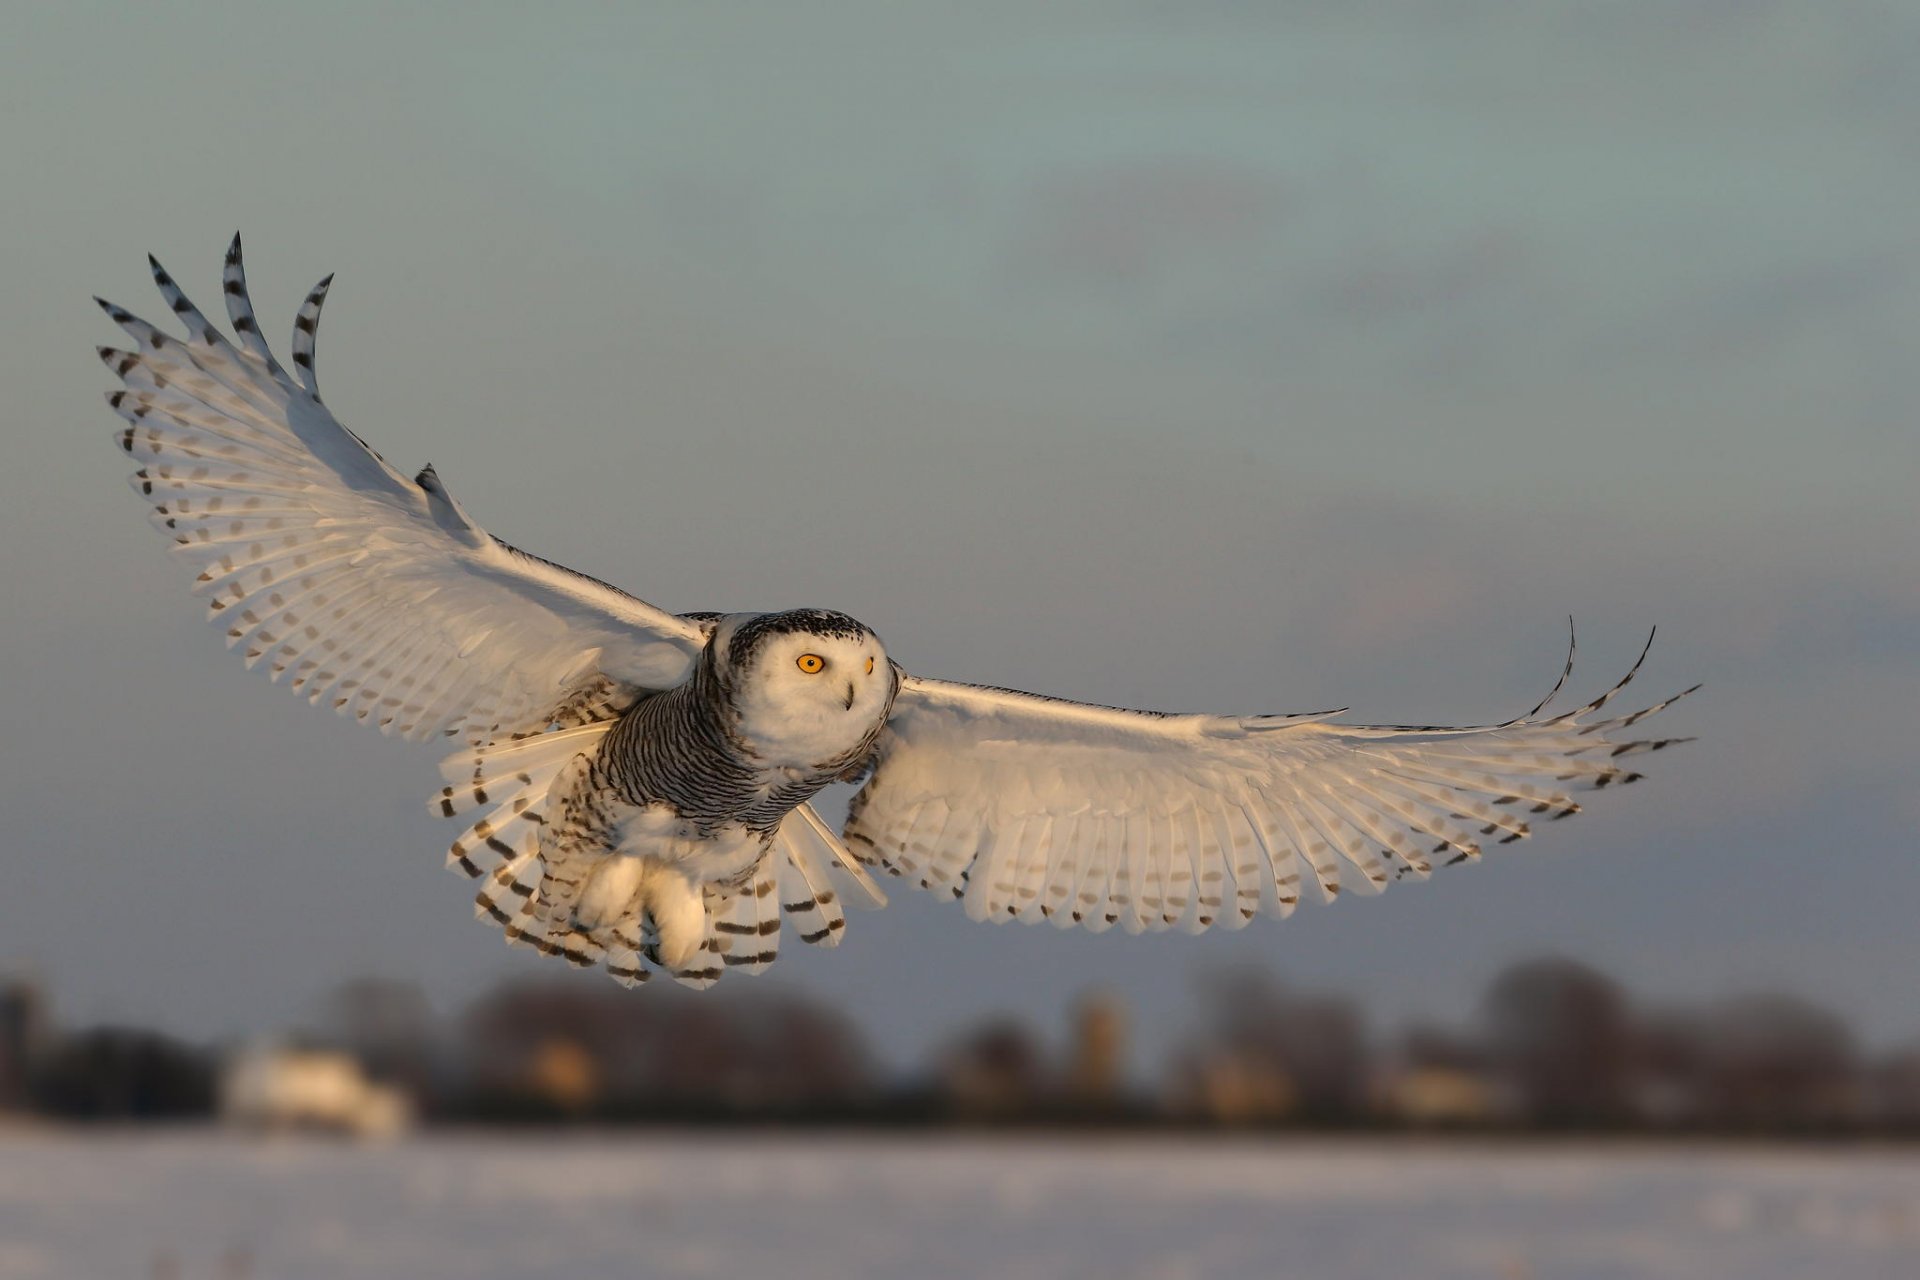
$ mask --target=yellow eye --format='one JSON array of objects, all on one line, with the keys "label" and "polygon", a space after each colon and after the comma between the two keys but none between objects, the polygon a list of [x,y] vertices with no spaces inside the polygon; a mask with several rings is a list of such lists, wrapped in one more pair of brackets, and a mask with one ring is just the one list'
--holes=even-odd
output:
[{"label": "yellow eye", "polygon": [[874,668],[874,659],[870,656],[867,660],[865,668],[867,674],[871,674]]},{"label": "yellow eye", "polygon": [[811,653],[807,653],[800,656],[797,660],[797,666],[805,674],[816,674],[822,671],[825,665],[824,659],[819,655]]}]

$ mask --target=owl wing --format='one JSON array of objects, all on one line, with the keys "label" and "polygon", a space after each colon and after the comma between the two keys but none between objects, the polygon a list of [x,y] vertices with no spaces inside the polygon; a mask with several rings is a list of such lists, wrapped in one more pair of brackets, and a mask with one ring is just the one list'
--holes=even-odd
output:
[{"label": "owl wing", "polygon": [[1507,843],[1527,837],[1535,820],[1565,818],[1581,809],[1573,794],[1638,781],[1631,758],[1687,739],[1636,737],[1633,727],[1678,698],[1620,717],[1601,714],[1639,669],[1639,662],[1614,689],[1573,712],[1538,719],[1555,694],[1516,721],[1479,727],[1353,726],[1327,722],[1338,711],[1299,716],[1164,715],[1094,706],[1012,691],[907,676],[879,744],[876,768],[852,803],[844,837],[853,853],[921,886],[962,898],[972,919],[1039,921],[1100,930],[1117,923],[1130,930],[1237,928],[1262,911],[1284,917],[1299,903],[1304,874],[1331,900],[1342,886],[1341,859],[1376,889],[1407,873],[1425,879],[1434,863],[1478,859],[1486,840]]},{"label": "owl wing", "polygon": [[337,420],[319,399],[313,366],[314,332],[331,277],[312,290],[294,320],[292,376],[272,357],[252,313],[237,235],[225,261],[224,292],[236,343],[215,330],[152,258],[154,280],[188,336],[176,339],[104,300],[99,305],[135,340],[135,351],[101,348],[101,357],[126,386],[107,397],[122,420],[114,441],[140,464],[132,484],[154,507],[152,519],[197,571],[194,585],[231,646],[309,699],[406,738],[459,735],[476,745],[514,733],[595,718],[643,691],[685,680],[705,639],[702,626],[495,539],[470,519],[429,468],[408,480]]}]

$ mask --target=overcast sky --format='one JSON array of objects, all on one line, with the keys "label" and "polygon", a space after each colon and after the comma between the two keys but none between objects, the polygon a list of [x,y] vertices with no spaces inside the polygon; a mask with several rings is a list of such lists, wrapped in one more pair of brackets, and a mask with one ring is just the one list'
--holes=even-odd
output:
[{"label": "overcast sky", "polygon": [[675,609],[836,606],[869,621],[909,670],[1159,709],[1274,713],[1350,704],[1360,720],[1480,722],[1530,707],[1558,670],[1568,613],[1581,620],[1579,691],[1598,692],[1662,626],[1641,687],[1650,696],[1706,681],[1670,728],[1703,735],[1639,787],[1484,863],[1231,934],[1135,938],[983,924],[901,887],[889,912],[856,914],[838,952],[789,946],[768,978],[848,1004],[883,1051],[911,1059],[945,1026],[997,1009],[1053,1021],[1080,989],[1104,984],[1136,1005],[1148,1049],[1184,1021],[1195,974],[1249,962],[1400,1018],[1462,1015],[1503,962],[1559,948],[1676,1000],[1780,985],[1831,1003],[1885,1042],[1920,1036],[1920,795],[1912,724],[1920,710],[1920,17],[1905,3],[1235,2],[1151,5],[542,6],[22,6],[0,45],[0,374],[11,463],[0,475],[1,966],[39,973],[71,1019],[137,1018],[201,1037],[285,1024],[355,973],[414,978],[447,1010],[503,977],[553,971],[472,922],[462,883],[440,868],[450,829],[424,812],[437,756],[313,711],[225,654],[124,483],[91,346],[116,339],[90,293],[163,319],[142,258],[150,250],[210,309],[226,237],[243,228],[257,307],[277,343],[305,286],[337,270],[317,358],[330,405],[400,466],[428,462],[492,532]]}]

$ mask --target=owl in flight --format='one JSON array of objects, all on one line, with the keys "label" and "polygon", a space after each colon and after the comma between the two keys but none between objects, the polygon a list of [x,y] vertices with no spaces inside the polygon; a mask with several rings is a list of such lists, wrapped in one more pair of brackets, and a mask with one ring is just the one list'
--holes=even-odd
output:
[{"label": "owl in flight", "polygon": [[[841,892],[883,905],[875,869],[963,901],[971,918],[1134,930],[1238,928],[1258,914],[1290,915],[1309,880],[1330,900],[1348,879],[1375,888],[1528,836],[1533,823],[1578,812],[1573,793],[1635,782],[1634,758],[1684,739],[1636,736],[1635,726],[1676,699],[1622,716],[1602,713],[1637,672],[1577,711],[1542,717],[1573,661],[1540,707],[1507,723],[1461,728],[1335,724],[1333,715],[1173,715],[1118,709],[907,674],[867,625],[833,610],[677,615],[500,541],[476,524],[429,467],[409,479],[332,416],[316,391],[314,333],[331,276],[310,292],[294,319],[290,372],[272,356],[251,310],[238,236],[226,255],[222,285],[234,340],[222,335],[151,258],[153,279],[186,335],[177,338],[102,300],[136,349],[99,351],[125,387],[107,396],[153,520],[197,573],[194,586],[229,645],[308,700],[407,739],[458,738],[431,808],[465,823],[448,864],[478,883],[477,912],[516,942],[637,985],[658,969],[694,987],[775,961],[784,912],[804,942],[835,946],[845,926]],[[837,835],[808,803],[828,783],[863,781]]]}]

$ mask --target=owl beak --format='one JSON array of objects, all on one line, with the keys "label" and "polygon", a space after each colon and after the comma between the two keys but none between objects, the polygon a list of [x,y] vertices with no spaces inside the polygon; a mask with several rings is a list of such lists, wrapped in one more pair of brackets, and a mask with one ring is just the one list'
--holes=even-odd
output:
[{"label": "owl beak", "polygon": [[855,685],[850,681],[847,686],[847,692],[844,704],[846,708],[850,710],[855,699]]}]

